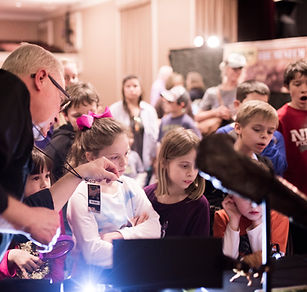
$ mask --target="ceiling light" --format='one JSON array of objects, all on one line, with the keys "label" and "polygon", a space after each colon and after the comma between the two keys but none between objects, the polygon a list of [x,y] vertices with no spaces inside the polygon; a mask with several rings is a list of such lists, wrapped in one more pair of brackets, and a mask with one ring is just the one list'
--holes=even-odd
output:
[{"label": "ceiling light", "polygon": [[213,36],[208,37],[207,41],[206,42],[208,47],[212,48],[216,48],[220,46],[221,42],[219,38],[218,37],[213,35]]},{"label": "ceiling light", "polygon": [[201,36],[197,36],[195,37],[193,42],[196,47],[201,47],[204,43],[204,38]]}]

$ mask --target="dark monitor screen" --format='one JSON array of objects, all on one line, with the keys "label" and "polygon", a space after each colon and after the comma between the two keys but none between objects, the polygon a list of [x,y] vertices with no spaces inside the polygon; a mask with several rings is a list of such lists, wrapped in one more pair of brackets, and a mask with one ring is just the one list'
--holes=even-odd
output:
[{"label": "dark monitor screen", "polygon": [[117,240],[113,241],[114,245],[113,256],[113,268],[111,274],[111,282],[116,287],[131,287],[166,288],[193,288],[197,287],[222,288],[223,266],[222,244],[221,239],[211,238],[186,238],[143,239],[137,240]]}]

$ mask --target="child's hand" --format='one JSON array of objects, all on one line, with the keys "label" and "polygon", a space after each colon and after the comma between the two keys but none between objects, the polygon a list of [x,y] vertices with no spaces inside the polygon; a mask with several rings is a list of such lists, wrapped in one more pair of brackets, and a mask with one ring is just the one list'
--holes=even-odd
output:
[{"label": "child's hand", "polygon": [[224,199],[222,203],[222,205],[229,218],[229,222],[230,226],[233,230],[238,231],[239,229],[239,224],[241,216],[241,214],[238,209],[234,201],[233,200],[232,195],[227,195]]},{"label": "child's hand", "polygon": [[26,251],[18,249],[13,249],[9,251],[8,256],[8,264],[10,268],[14,263],[21,272],[24,278],[28,279],[28,273],[30,273],[39,268],[43,263],[43,262],[39,257],[32,255]]},{"label": "child's hand", "polygon": [[129,221],[131,222],[133,226],[136,226],[146,221],[149,217],[147,213],[143,213],[139,216],[136,216]]},{"label": "child's hand", "polygon": [[110,233],[100,234],[101,239],[108,242],[113,243],[111,242],[115,239],[123,239],[123,237],[121,233],[119,232],[108,232]]}]

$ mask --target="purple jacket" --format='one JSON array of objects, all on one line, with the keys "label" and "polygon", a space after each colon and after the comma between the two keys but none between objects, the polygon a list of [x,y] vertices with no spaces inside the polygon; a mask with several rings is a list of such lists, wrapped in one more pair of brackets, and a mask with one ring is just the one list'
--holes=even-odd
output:
[{"label": "purple jacket", "polygon": [[171,204],[167,204],[159,203],[155,195],[155,191],[157,187],[157,184],[153,184],[144,188],[144,190],[152,204],[154,209],[160,216],[160,222],[162,229],[162,237],[179,236],[203,236],[208,237],[210,228],[209,204],[205,196],[201,196],[198,200],[192,200],[187,198],[177,203]]}]

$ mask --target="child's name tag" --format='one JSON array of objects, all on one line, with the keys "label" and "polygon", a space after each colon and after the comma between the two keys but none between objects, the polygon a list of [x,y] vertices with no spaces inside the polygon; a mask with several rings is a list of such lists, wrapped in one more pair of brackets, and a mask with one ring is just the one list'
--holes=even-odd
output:
[{"label": "child's name tag", "polygon": [[89,183],[87,184],[88,194],[88,210],[89,212],[100,213],[101,207],[101,202],[100,189],[100,185],[98,184]]}]

